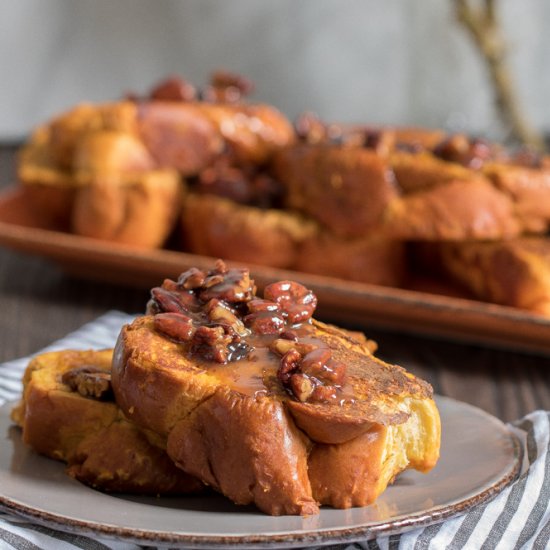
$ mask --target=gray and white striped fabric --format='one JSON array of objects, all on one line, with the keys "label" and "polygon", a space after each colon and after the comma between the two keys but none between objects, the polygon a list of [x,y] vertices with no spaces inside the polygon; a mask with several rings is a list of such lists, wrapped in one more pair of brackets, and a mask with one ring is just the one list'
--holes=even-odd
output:
[{"label": "gray and white striped fabric", "polygon": [[[327,547],[331,549],[405,550],[452,549],[511,549],[532,548],[537,550],[550,548],[550,411],[536,411],[509,425],[518,437],[524,450],[521,474],[518,479],[490,502],[482,505],[459,517],[426,528],[413,530],[406,533],[353,544]],[[84,549],[89,550],[135,550],[141,548],[136,544],[66,533],[48,528],[8,514],[0,512],[0,549],[33,550],[37,549],[56,550]],[[48,347],[47,351],[62,349],[99,349],[113,346],[121,326],[132,319],[128,314],[112,311]],[[20,379],[29,358],[23,358],[0,365],[0,406],[8,400],[16,399],[21,389]]]}]

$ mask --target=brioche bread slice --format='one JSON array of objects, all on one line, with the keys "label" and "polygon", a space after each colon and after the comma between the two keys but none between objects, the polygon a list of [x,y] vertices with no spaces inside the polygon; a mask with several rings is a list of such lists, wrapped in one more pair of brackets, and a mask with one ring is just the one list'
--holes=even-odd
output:
[{"label": "brioche bread slice", "polygon": [[284,281],[266,286],[263,300],[255,295],[255,287],[246,269],[229,269],[220,260],[212,271],[188,270],[175,281],[168,280],[152,291],[149,314],[122,328],[113,356],[113,387],[118,404],[129,418],[141,427],[159,435],[158,441],[177,465],[239,504],[254,503],[267,514],[317,514],[319,503],[338,507],[363,506],[372,502],[399,472],[410,466],[425,472],[435,465],[439,454],[440,422],[430,386],[399,367],[384,363],[372,355],[369,342],[345,331],[311,319],[317,298],[299,283]]},{"label": "brioche bread slice", "polygon": [[268,105],[226,100],[225,88],[235,88],[230,78],[227,82],[217,83],[219,99],[199,100],[196,94],[185,97],[167,93],[166,85],[160,87],[148,98],[98,104],[84,103],[56,117],[36,130],[20,152],[17,170],[18,179],[24,185],[31,207],[41,224],[85,236],[136,246],[151,248],[162,246],[173,228],[181,207],[182,177],[196,176],[222,156],[230,158],[235,162],[254,166],[266,163],[275,150],[292,142],[294,137],[293,127],[282,113]]},{"label": "brioche bread slice", "polygon": [[514,199],[477,171],[438,158],[428,152],[414,153],[399,151],[384,156],[372,148],[329,144],[298,144],[279,151],[274,157],[273,171],[286,190],[285,205],[310,216],[339,237],[358,238],[376,234],[395,239],[410,240],[476,239],[510,237],[518,235],[523,228],[515,208]]},{"label": "brioche bread slice", "polygon": [[203,486],[199,481],[176,468],[164,452],[149,443],[146,437],[135,425],[128,421],[114,402],[110,382],[112,350],[92,351],[67,350],[40,354],[30,361],[23,378],[24,389],[21,401],[12,411],[12,418],[22,429],[23,441],[38,453],[67,463],[67,474],[80,481],[102,491],[148,494],[181,494],[200,491]]},{"label": "brioche bread slice", "polygon": [[544,315],[550,315],[550,240],[546,237],[531,236],[503,241],[444,243],[430,243],[429,247],[425,244],[420,253],[431,259],[432,266],[440,270],[454,281],[469,289],[476,296],[482,300],[524,309]]},{"label": "brioche bread slice", "polygon": [[181,221],[182,229],[182,237],[188,249],[195,253],[215,257],[222,256],[227,259],[240,262],[288,269],[296,266],[300,256],[302,243],[317,232],[317,224],[296,213],[272,208],[264,209],[235,202],[227,198],[210,194],[188,193],[183,202]]}]

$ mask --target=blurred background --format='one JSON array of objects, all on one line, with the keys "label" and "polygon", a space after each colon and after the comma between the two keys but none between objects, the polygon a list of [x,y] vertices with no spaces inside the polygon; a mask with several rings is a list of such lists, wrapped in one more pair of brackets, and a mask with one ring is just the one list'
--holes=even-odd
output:
[{"label": "blurred background", "polygon": [[[155,81],[175,72],[200,85],[205,83],[213,70],[222,68],[249,76],[256,84],[255,99],[272,103],[292,118],[306,110],[313,111],[326,120],[415,125],[461,130],[498,139],[504,134],[484,62],[466,30],[457,22],[454,0],[281,0],[266,2],[255,0],[35,0],[3,0],[0,9],[0,140],[9,141],[24,139],[33,126],[81,101],[103,101],[117,98],[126,92],[146,93]],[[550,3],[545,0],[496,0],[500,24],[507,41],[510,68],[526,119],[540,132],[550,133],[550,35],[545,28],[550,20]]]}]

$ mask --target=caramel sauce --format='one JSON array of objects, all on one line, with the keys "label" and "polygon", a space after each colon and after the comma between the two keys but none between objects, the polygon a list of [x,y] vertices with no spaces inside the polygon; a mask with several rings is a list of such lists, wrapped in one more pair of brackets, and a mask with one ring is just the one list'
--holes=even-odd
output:
[{"label": "caramel sauce", "polygon": [[217,378],[224,385],[246,396],[256,396],[262,393],[266,394],[270,393],[270,388],[269,379],[276,377],[279,361],[277,357],[266,347],[253,349],[245,359],[225,364],[219,364],[209,363],[205,370]]},{"label": "caramel sauce", "polygon": [[[280,356],[270,351],[269,345],[277,336],[269,335],[265,336],[259,335],[252,335],[245,340],[251,349],[246,358],[224,364],[207,362],[200,366],[215,377],[225,386],[245,396],[254,397],[262,394],[270,395],[281,391],[277,383],[277,374],[280,364]],[[334,385],[335,391],[325,402],[343,407],[355,403],[356,399],[353,387],[349,381],[345,381],[343,385]],[[311,335],[313,331],[313,326],[307,323],[292,328],[299,338],[300,343],[310,344],[320,348],[327,348],[328,344],[319,338]]]},{"label": "caramel sauce", "polygon": [[328,342],[318,337],[311,318],[317,302],[314,294],[298,283],[283,281],[266,286],[264,300],[256,298],[254,282],[249,278],[248,270],[228,269],[220,259],[214,269],[206,273],[193,268],[182,274],[177,281],[165,280],[162,286],[152,289],[152,312],[157,315],[155,329],[180,345],[183,353],[189,356],[202,371],[214,377],[221,385],[246,396],[275,395],[287,394],[303,402],[308,400],[344,406],[355,402],[353,387],[345,377],[345,365],[334,358]]},{"label": "caramel sauce", "polygon": [[[205,362],[199,361],[200,367],[206,372],[217,378],[221,384],[246,396],[256,396],[262,394],[271,394],[277,391],[276,379],[280,363],[280,356],[269,350],[270,343],[279,335],[260,335],[252,334],[245,339],[250,350],[246,357],[238,360],[225,363]],[[313,326],[307,322],[291,328],[298,336],[300,342],[326,348],[327,344],[319,338],[312,336]],[[351,386],[345,385],[346,393],[341,392],[338,386],[334,400],[338,403],[349,402],[353,396]]]}]

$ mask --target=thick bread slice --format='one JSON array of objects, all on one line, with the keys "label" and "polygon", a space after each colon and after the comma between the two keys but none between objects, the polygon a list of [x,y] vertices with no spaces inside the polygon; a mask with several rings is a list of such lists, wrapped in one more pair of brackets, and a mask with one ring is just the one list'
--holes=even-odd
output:
[{"label": "thick bread slice", "polygon": [[190,193],[184,198],[182,214],[183,241],[192,252],[213,257],[220,257],[248,264],[267,265],[280,268],[293,268],[297,263],[301,255],[301,246],[304,241],[317,233],[318,225],[296,213],[273,209],[264,209],[237,203],[229,199],[211,194],[200,194]]},{"label": "thick bread slice", "polygon": [[328,231],[318,231],[305,238],[301,245],[296,263],[292,266],[295,270],[308,273],[312,273],[371,284],[390,286],[401,286],[407,277],[405,243],[400,241],[375,234],[353,239],[349,239],[338,237]]},{"label": "thick bread slice", "polygon": [[[67,350],[42,354],[31,359],[24,376],[24,393],[21,401],[12,413],[12,418],[22,429],[23,441],[37,452],[67,463],[67,474],[86,484],[103,491],[147,494],[181,494],[202,490],[202,483],[176,468],[164,452],[149,443],[146,437],[133,423],[129,422],[112,400],[108,381],[111,367],[112,350],[94,351]],[[70,379],[71,373],[82,373],[84,369],[90,376]],[[84,396],[80,392],[97,392],[96,397],[92,395]]]},{"label": "thick bread slice", "polygon": [[[181,276],[178,283],[166,280],[162,288],[153,289],[149,314],[122,328],[113,358],[113,388],[122,410],[141,427],[158,433],[170,457],[184,470],[196,476],[241,505],[252,502],[269,514],[315,514],[318,501],[336,506],[348,506],[366,502],[363,492],[375,498],[397,473],[409,465],[427,471],[438,459],[440,434],[439,417],[428,385],[399,367],[387,364],[372,356],[368,342],[340,329],[309,319],[316,303],[311,294],[298,283],[282,282],[266,287],[266,299],[254,298],[247,270],[229,270],[219,262],[215,270],[204,274],[192,269]],[[364,472],[347,499],[320,496],[312,486],[313,479],[336,496],[339,487],[326,469],[318,468],[312,479],[309,462],[318,446],[339,447],[374,431],[384,433],[379,453],[374,452],[378,468],[384,471],[383,481],[372,484],[373,467],[359,454],[349,453],[349,467]],[[220,329],[219,340],[206,344],[205,335]],[[403,460],[386,461],[384,453],[397,451]],[[394,427],[402,425],[407,437],[397,438]],[[230,297],[239,294],[238,304]]]},{"label": "thick bread slice", "polygon": [[389,204],[398,197],[398,190],[388,166],[376,152],[362,148],[346,148],[327,145],[309,145],[299,144],[282,150],[274,156],[273,167],[274,174],[285,187],[285,206],[306,214],[319,222],[337,236],[351,238],[362,236],[379,227]]},{"label": "thick bread slice", "polygon": [[550,240],[546,237],[524,237],[505,241],[485,242],[433,243],[427,250],[421,251],[426,257],[426,251],[434,264],[449,277],[473,292],[475,296],[485,301],[521,308],[545,315],[550,315]]},{"label": "thick bread slice", "polygon": [[65,168],[54,161],[54,136],[52,128],[45,127],[38,130],[21,152],[18,174],[36,218],[56,228],[69,229],[82,235],[142,247],[157,247],[163,244],[176,222],[183,189],[179,174],[173,169],[159,169],[151,155],[132,133],[112,130],[92,130],[79,136],[79,142],[73,144],[71,169]]},{"label": "thick bread slice", "polygon": [[22,149],[18,165],[18,179],[26,187],[36,217],[45,220],[45,224],[86,236],[148,248],[161,246],[171,232],[181,208],[182,176],[196,175],[223,155],[242,163],[261,164],[266,162],[275,150],[292,142],[294,135],[292,127],[286,118],[274,108],[264,105],[149,100],[140,102],[124,101],[96,105],[82,104],[37,129],[29,141]]},{"label": "thick bread slice", "polygon": [[273,171],[286,189],[286,206],[307,214],[338,236],[355,238],[378,234],[388,238],[408,240],[477,239],[517,236],[523,229],[524,220],[517,212],[514,197],[478,172],[460,165],[442,160],[427,152],[416,154],[398,151],[385,156],[372,149],[326,144],[316,145],[301,144],[280,150],[274,157]]}]

